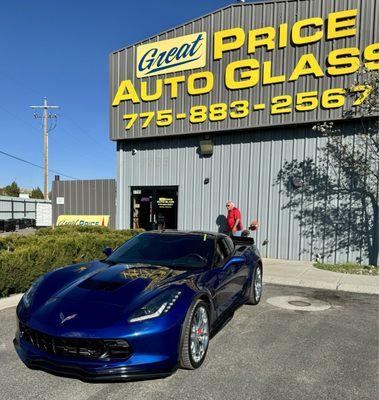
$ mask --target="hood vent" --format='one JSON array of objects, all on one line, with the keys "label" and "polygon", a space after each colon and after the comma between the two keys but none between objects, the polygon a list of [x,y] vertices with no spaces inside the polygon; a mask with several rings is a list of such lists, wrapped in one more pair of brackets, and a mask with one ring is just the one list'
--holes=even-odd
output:
[{"label": "hood vent", "polygon": [[93,279],[89,279],[84,281],[78,286],[78,287],[82,289],[92,290],[107,291],[114,291],[118,289],[126,283],[127,282],[108,281],[104,281]]}]

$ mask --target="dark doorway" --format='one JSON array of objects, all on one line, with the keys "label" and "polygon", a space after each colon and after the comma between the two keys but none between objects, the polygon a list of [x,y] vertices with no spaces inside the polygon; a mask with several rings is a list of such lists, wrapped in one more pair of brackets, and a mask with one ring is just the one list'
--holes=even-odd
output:
[{"label": "dark doorway", "polygon": [[177,229],[178,195],[178,187],[133,187],[131,191],[131,228],[136,229],[141,228],[147,230],[160,229]]}]

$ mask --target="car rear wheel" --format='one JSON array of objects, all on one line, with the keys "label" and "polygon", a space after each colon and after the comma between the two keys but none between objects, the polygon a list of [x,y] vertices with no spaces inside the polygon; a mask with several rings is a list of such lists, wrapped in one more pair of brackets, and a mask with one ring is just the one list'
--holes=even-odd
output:
[{"label": "car rear wheel", "polygon": [[209,320],[209,311],[208,306],[203,300],[196,300],[191,306],[187,313],[182,333],[180,364],[183,369],[195,369],[201,366],[205,358],[208,349],[210,325]]},{"label": "car rear wheel", "polygon": [[262,266],[258,264],[255,269],[254,272],[252,281],[249,294],[249,298],[247,302],[247,304],[256,305],[259,303],[262,295]]}]

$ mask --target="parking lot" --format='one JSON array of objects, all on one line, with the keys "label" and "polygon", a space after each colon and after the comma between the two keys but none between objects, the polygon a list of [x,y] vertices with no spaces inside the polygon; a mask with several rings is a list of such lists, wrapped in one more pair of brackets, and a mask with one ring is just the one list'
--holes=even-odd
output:
[{"label": "parking lot", "polygon": [[[193,371],[180,370],[168,379],[127,383],[105,384],[91,384],[72,379],[59,377],[27,369],[18,358],[13,348],[12,341],[15,329],[15,307],[0,311],[0,391],[2,399],[70,399],[74,400],[89,399],[131,399],[135,400],[192,399],[260,399],[264,400],[287,399],[377,399],[378,345],[378,296],[366,295],[283,286],[265,285],[262,303],[256,307],[245,306],[237,310],[230,322],[212,339],[206,360],[200,369]],[[304,311],[307,307],[306,301],[292,301],[292,308],[299,307],[293,310],[272,305],[278,303],[286,307],[286,303],[277,301],[279,296],[298,296],[308,299],[316,308],[323,305],[330,308],[318,311]]]}]

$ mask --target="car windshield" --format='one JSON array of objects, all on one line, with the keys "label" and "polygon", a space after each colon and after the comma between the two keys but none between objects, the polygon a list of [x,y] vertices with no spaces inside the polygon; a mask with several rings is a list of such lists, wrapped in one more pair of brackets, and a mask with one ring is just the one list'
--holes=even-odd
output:
[{"label": "car windshield", "polygon": [[214,249],[214,240],[206,235],[182,234],[143,233],[126,242],[112,253],[106,260],[115,263],[139,263],[159,265],[175,268],[197,268],[210,267],[212,262]]}]

